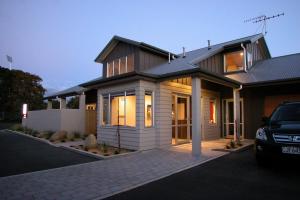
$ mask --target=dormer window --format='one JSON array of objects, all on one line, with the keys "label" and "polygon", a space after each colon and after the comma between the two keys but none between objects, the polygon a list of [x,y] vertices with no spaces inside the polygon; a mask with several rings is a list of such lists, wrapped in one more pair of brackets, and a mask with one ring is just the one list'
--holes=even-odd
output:
[{"label": "dormer window", "polygon": [[243,50],[238,51],[230,52],[224,54],[224,71],[225,73],[229,72],[242,71],[244,68],[244,54]]},{"label": "dormer window", "polygon": [[134,70],[134,55],[132,54],[127,56],[126,56],[116,59],[113,60],[107,63],[107,77],[109,77],[126,73],[131,72]]}]

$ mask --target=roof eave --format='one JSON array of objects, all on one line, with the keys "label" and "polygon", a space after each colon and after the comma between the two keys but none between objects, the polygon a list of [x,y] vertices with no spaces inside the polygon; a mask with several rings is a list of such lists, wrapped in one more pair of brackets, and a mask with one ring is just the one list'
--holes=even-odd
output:
[{"label": "roof eave", "polygon": [[243,83],[243,86],[246,87],[254,87],[265,86],[276,85],[285,84],[296,83],[300,83],[300,77],[295,77],[297,78],[282,79],[263,81],[248,83]]}]

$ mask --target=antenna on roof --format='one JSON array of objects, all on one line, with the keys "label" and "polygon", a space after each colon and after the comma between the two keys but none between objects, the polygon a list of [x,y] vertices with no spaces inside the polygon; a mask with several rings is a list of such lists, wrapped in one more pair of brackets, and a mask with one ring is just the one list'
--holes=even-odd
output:
[{"label": "antenna on roof", "polygon": [[246,20],[244,20],[244,23],[252,22],[253,23],[261,23],[262,25],[262,32],[265,36],[267,33],[267,20],[268,20],[282,16],[284,16],[284,13],[280,13],[272,16],[261,15],[253,18],[250,18]]}]

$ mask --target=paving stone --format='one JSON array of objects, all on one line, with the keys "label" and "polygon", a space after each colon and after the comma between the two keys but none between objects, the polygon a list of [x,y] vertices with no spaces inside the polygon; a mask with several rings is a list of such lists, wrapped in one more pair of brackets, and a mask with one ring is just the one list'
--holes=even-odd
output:
[{"label": "paving stone", "polygon": [[0,178],[0,199],[53,199],[92,199],[96,198],[100,199],[124,190],[131,188],[176,172],[187,167],[192,166],[196,164],[200,164],[208,159],[226,154],[227,153],[213,151],[207,148],[202,151],[202,156],[196,158],[191,155],[191,145],[184,148],[177,147],[173,147],[169,149],[156,149],[148,151],[136,153],[126,156],[122,156],[112,159],[103,160],[60,168]]}]

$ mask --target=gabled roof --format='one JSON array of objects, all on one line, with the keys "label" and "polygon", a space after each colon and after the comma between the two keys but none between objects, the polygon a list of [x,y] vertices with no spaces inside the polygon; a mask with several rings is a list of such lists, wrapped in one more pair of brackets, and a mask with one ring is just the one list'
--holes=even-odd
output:
[{"label": "gabled roof", "polygon": [[[187,52],[185,57],[184,58],[182,54],[179,54],[177,59],[171,61],[171,63],[165,63],[149,69],[148,69],[142,72],[146,73],[160,75],[167,73],[171,73],[185,70],[190,69],[197,67],[196,64],[205,59],[216,54],[233,45],[237,45],[238,44],[251,42],[252,43],[262,38],[263,40],[263,35],[261,34],[257,34],[250,36],[230,41],[214,45],[213,44],[209,50],[208,47],[207,47]],[[269,51],[267,50],[267,51],[269,55]]]},{"label": "gabled roof", "polygon": [[[207,47],[187,52],[185,57],[181,54],[176,55],[176,58],[169,63],[165,63],[140,72],[132,72],[112,77],[106,78],[100,77],[86,82],[74,87],[46,96],[45,99],[50,99],[59,96],[66,96],[74,94],[78,94],[89,89],[84,87],[92,87],[99,85],[119,83],[128,79],[139,79],[144,78],[154,80],[163,80],[166,78],[196,73],[200,73],[205,76],[223,81],[225,83],[229,83],[235,85],[243,84],[247,85],[263,83],[267,82],[300,79],[300,54],[295,54],[272,58],[260,61],[256,63],[246,72],[223,75],[213,73],[198,67],[197,63],[226,49],[237,45],[241,43],[256,42],[254,41],[261,40],[266,48],[267,56],[271,57],[269,51],[262,34],[254,35],[234,40],[214,45],[213,44],[209,50]],[[99,61],[105,57],[114,47],[120,41],[124,42],[159,53],[167,55],[170,53],[142,42],[138,42],[116,36],[114,36],[95,60]]]},{"label": "gabled roof", "polygon": [[300,79],[300,53],[296,53],[298,54],[293,54],[284,56],[276,57],[270,59],[262,60],[258,62],[250,68],[247,72],[230,74],[225,76],[229,78],[235,80],[244,84],[256,84],[261,83],[272,82],[276,81],[277,82],[291,80],[296,79]]},{"label": "gabled roof", "polygon": [[[134,40],[132,40],[118,36],[114,36],[104,48],[96,58],[95,61],[101,63],[114,48],[119,42],[127,43],[128,44],[144,49],[148,50],[152,52],[157,53],[163,55],[167,57],[170,52],[159,48],[143,42],[139,42]],[[176,55],[176,54],[171,53],[171,55],[177,56]]]}]

